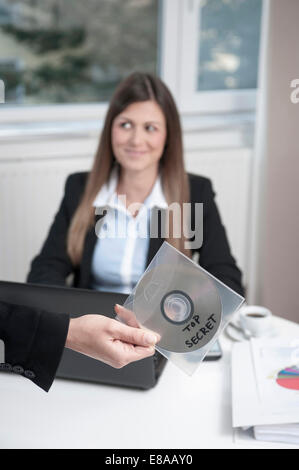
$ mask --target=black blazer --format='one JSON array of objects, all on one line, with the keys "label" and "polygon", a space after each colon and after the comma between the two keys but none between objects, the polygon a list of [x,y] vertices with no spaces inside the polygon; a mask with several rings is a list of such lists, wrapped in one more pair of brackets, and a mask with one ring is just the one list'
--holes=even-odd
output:
[{"label": "black blazer", "polygon": [[[71,174],[67,179],[65,187],[65,193],[59,209],[40,253],[32,262],[27,281],[33,283],[60,285],[65,285],[67,276],[72,273],[74,274],[74,287],[90,288],[91,282],[91,261],[97,239],[94,227],[90,229],[86,236],[81,264],[75,269],[72,264],[66,250],[66,238],[71,219],[81,199],[87,179],[88,172]],[[225,230],[221,222],[218,210],[214,200],[214,194],[210,180],[203,177],[189,174],[190,186],[190,199],[192,203],[203,202],[203,244],[199,250],[193,250],[199,252],[199,264],[217,278],[237,292],[244,295],[241,279],[241,274],[232,255],[231,254]],[[147,266],[164,241],[162,237],[150,239],[147,261]]]},{"label": "black blazer", "polygon": [[20,374],[30,379],[41,388],[48,391],[52,384],[62,355],[67,335],[69,323],[69,316],[66,314],[57,314],[20,306],[8,304],[4,302],[0,302],[0,339],[4,340],[5,348],[5,363],[0,363],[0,370]]}]

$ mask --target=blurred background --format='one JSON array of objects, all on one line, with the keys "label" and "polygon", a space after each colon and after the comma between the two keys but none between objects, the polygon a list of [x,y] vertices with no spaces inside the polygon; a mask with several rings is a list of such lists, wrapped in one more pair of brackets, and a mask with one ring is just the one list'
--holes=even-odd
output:
[{"label": "blurred background", "polygon": [[294,0],[86,0],[0,0],[0,76],[5,86],[5,98],[0,106],[0,279],[24,282],[31,258],[39,251],[62,196],[67,174],[89,170],[95,152],[108,102],[116,85],[132,71],[137,70],[158,74],[170,88],[177,102],[182,122],[187,170],[211,178],[233,253],[244,274],[248,302],[267,306],[277,315],[299,322],[299,310],[297,273],[299,262],[297,244],[299,228],[298,192],[299,174],[297,134],[299,126],[299,56],[296,45],[298,41],[299,1]]}]

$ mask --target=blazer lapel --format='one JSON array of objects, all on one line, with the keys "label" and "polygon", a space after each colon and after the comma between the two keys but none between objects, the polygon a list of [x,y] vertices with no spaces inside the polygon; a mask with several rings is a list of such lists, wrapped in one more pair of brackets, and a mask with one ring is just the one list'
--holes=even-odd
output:
[{"label": "blazer lapel", "polygon": [[150,233],[151,231],[150,238],[149,247],[147,256],[146,267],[148,266],[159,249],[165,240],[162,236],[161,230],[161,226],[162,214],[167,212],[165,211],[167,210],[156,207],[153,207],[151,214],[151,228]]},{"label": "blazer lapel", "polygon": [[149,248],[147,256],[146,267],[147,268],[150,263],[157,252],[161,246],[163,244],[164,240],[160,238],[150,238]]}]

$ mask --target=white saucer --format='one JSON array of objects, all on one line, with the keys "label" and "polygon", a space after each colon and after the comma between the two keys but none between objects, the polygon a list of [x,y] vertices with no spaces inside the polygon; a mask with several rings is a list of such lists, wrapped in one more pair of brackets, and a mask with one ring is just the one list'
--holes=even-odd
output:
[{"label": "white saucer", "polygon": [[228,324],[227,328],[225,330],[226,335],[232,340],[235,341],[244,341],[249,339],[243,332],[243,331],[236,329],[232,324]]},{"label": "white saucer", "polygon": [[[239,323],[236,321],[229,323],[225,330],[225,332],[229,338],[233,340],[234,341],[239,341],[237,342],[249,340],[252,336],[246,335],[244,331],[239,327]],[[268,334],[263,335],[264,338],[268,338],[273,337],[277,335],[277,333],[274,327],[266,333]]]}]

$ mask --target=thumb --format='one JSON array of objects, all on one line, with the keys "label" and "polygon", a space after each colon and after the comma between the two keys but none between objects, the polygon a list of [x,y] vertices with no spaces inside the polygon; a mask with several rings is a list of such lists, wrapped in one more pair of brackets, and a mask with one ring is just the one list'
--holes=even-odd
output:
[{"label": "thumb", "polygon": [[114,308],[117,315],[120,319],[124,321],[125,324],[132,327],[139,328],[139,325],[136,318],[135,314],[130,310],[129,310],[118,304],[116,304]]},{"label": "thumb", "polygon": [[125,342],[130,343],[136,345],[147,347],[147,346],[154,345],[160,340],[160,336],[156,333],[139,328],[132,327],[119,323],[116,333],[117,338]]}]

